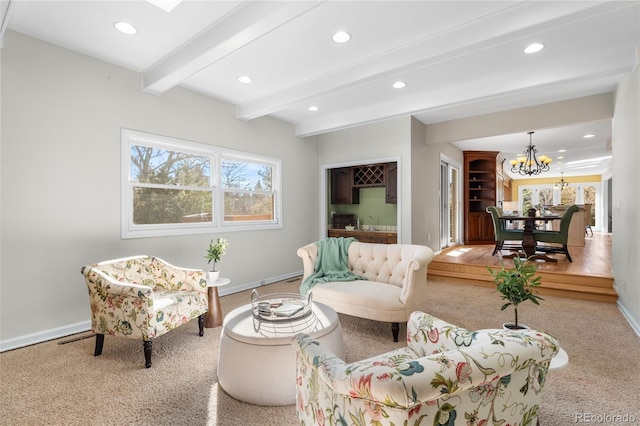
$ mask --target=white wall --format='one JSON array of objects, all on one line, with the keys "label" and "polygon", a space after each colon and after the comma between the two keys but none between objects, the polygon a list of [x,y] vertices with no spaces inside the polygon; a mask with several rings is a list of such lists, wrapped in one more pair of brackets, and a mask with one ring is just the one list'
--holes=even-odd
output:
[{"label": "white wall", "polygon": [[414,118],[412,124],[412,178],[414,182],[419,182],[419,186],[414,184],[414,190],[412,194],[413,243],[429,246],[436,252],[440,250],[440,206],[441,202],[440,185],[440,162],[442,154],[462,164],[463,160],[462,150],[447,142],[439,143],[431,143],[427,136],[429,127]]},{"label": "white wall", "polygon": [[640,160],[640,71],[637,67],[635,72],[624,77],[618,86],[616,91],[612,135],[613,165],[612,209],[613,221],[612,256],[616,290],[619,294],[618,305],[638,334],[640,334],[640,248],[638,243],[640,236],[640,199],[637,195],[637,189],[640,185],[640,176],[637,171]]},{"label": "white wall", "polygon": [[[435,200],[439,199],[437,191],[439,187],[439,162],[436,170],[432,170],[432,165],[429,159],[428,148],[425,144],[425,125],[417,119],[412,117],[411,124],[411,159],[412,163],[411,174],[411,181],[421,184],[415,185],[411,194],[412,234],[412,243],[429,246],[435,251],[439,248],[437,244],[439,231],[432,233],[432,229],[439,229],[439,214]],[[435,204],[435,217],[429,204]],[[435,182],[430,180],[436,175],[438,176]]]},{"label": "white wall", "polygon": [[[401,218],[398,224],[400,228],[399,242],[406,243],[411,243],[411,193],[412,189],[411,174],[411,156],[410,123],[411,117],[407,116],[319,135],[319,161],[321,168],[332,165],[349,164],[365,164],[382,160],[399,158],[399,183],[400,189],[398,203]],[[322,236],[320,229],[317,236]]]},{"label": "white wall", "polygon": [[613,103],[613,93],[608,92],[600,94],[526,107],[474,116],[431,124],[427,126],[426,135],[429,144],[448,142],[515,133],[523,133],[532,129],[551,128],[576,123],[610,119],[612,115]]},{"label": "white wall", "polygon": [[[177,265],[204,269],[208,265],[203,257],[210,238],[226,236],[231,244],[220,266],[224,275],[232,279],[232,285],[221,289],[224,293],[297,274],[303,269],[295,249],[314,239],[320,210],[318,199],[318,152],[316,139],[296,139],[293,126],[268,118],[245,122],[235,119],[235,109],[229,105],[178,87],[160,96],[142,93],[138,74],[8,30],[2,51],[1,112],[1,174],[0,349],[76,332],[89,324],[89,307],[86,287],[79,268],[87,263],[138,254],[153,254]],[[124,240],[120,239],[120,128],[130,129],[277,157],[283,160],[283,226],[280,230]]]}]

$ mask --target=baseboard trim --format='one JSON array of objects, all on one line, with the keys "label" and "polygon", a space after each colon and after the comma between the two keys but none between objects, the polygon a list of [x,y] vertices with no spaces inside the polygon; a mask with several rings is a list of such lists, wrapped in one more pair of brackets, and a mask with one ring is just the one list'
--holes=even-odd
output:
[{"label": "baseboard trim", "polygon": [[640,337],[640,325],[631,314],[620,300],[618,298],[617,304],[618,308],[627,321],[638,336]]},{"label": "baseboard trim", "polygon": [[47,330],[18,337],[2,341],[0,341],[0,352],[3,352],[28,346],[48,341],[91,330],[91,322],[89,321],[82,322],[65,326]]},{"label": "baseboard trim", "polygon": [[[83,322],[69,325],[26,335],[6,340],[0,341],[0,353],[48,341],[91,330],[91,321],[85,321]],[[219,295],[223,296],[272,284],[281,281],[296,277],[300,277],[304,271],[297,271],[295,272],[274,277],[260,281],[251,282],[228,288],[224,286],[219,287]]]},{"label": "baseboard trim", "polygon": [[303,275],[303,271],[298,271],[291,273],[269,278],[261,281],[256,281],[230,287],[222,286],[218,288],[220,296],[223,296],[236,293],[247,290],[251,290],[281,281],[296,277],[299,277]]}]

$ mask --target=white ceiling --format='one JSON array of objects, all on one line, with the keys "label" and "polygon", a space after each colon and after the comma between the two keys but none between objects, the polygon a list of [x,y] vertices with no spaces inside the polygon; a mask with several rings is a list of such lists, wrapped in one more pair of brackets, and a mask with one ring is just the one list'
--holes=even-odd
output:
[{"label": "white ceiling", "polygon": [[[142,90],[159,95],[178,85],[235,105],[239,119],[249,120],[269,115],[295,125],[298,136],[307,136],[399,116],[413,115],[426,124],[613,91],[621,77],[636,67],[636,47],[640,42],[640,1],[298,1],[286,2],[252,1],[184,1],[169,13],[145,1],[61,1],[3,0],[3,14],[9,4],[5,27],[140,73]],[[611,120],[553,129],[535,129],[534,141],[540,152],[557,158],[556,149],[567,148],[565,162],[608,155],[607,145],[611,137]],[[522,152],[529,139],[525,133],[456,143],[462,149],[500,150],[509,156]],[[138,31],[133,37],[117,32],[112,25],[118,20],[134,24]],[[336,30],[346,30],[353,36],[350,42],[338,45],[330,38]],[[596,167],[576,173],[563,167],[566,175],[603,173],[609,165],[605,160]],[[543,42],[547,48],[537,54],[525,55],[522,50],[531,42]],[[250,75],[254,82],[245,85],[236,81],[239,75]],[[392,89],[391,84],[399,79],[407,83],[404,89]],[[597,135],[592,139],[581,138],[587,132]],[[308,110],[310,104],[320,107],[315,113]]]}]

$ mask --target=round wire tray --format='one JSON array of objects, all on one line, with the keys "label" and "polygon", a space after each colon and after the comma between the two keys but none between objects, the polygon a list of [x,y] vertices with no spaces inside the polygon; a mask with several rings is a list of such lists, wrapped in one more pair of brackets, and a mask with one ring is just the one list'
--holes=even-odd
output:
[{"label": "round wire tray", "polygon": [[253,317],[260,320],[275,322],[288,322],[307,317],[312,313],[312,292],[307,297],[294,293],[276,293],[260,296],[255,288],[251,294],[251,306]]}]

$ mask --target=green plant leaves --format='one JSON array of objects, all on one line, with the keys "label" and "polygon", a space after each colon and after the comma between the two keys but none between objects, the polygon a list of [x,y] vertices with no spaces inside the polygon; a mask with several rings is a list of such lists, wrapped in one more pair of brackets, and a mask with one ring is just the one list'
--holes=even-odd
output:
[{"label": "green plant leaves", "polygon": [[514,267],[510,269],[506,269],[503,261],[501,269],[493,269],[488,266],[485,266],[492,276],[498,291],[502,294],[501,299],[508,301],[500,308],[503,310],[512,305],[514,306],[516,319],[514,324],[518,325],[517,310],[517,306],[521,303],[528,300],[539,306],[539,300],[545,300],[536,294],[535,288],[541,285],[541,277],[535,275],[537,270],[537,265],[528,259],[523,260],[518,257],[513,257]]}]

